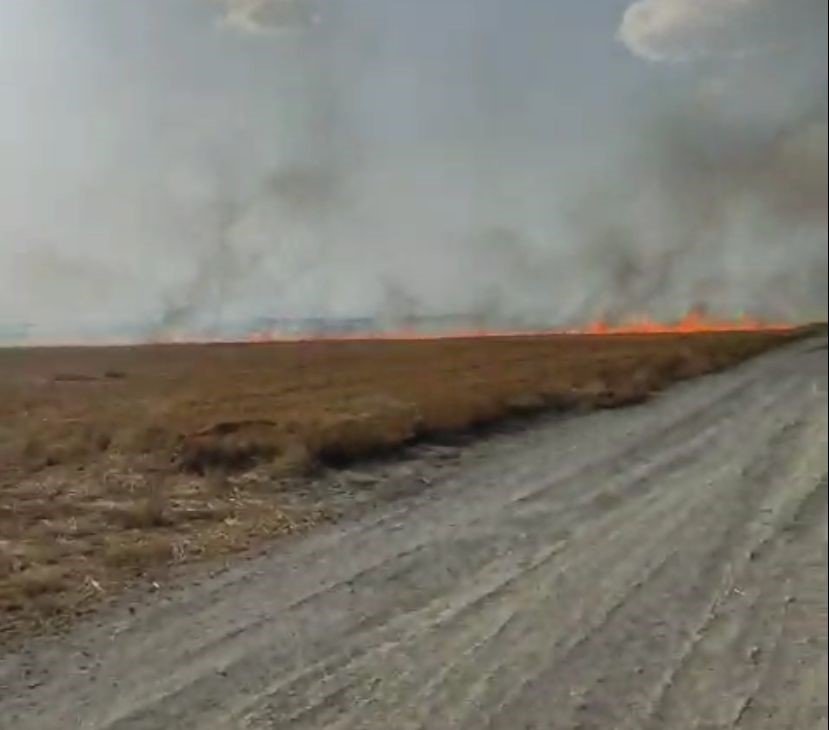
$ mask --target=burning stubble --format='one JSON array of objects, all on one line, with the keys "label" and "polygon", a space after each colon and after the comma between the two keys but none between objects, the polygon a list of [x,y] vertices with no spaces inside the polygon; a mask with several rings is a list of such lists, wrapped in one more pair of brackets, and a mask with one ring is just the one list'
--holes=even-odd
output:
[{"label": "burning stubble", "polygon": [[[426,45],[409,44],[408,55],[390,53],[384,31],[393,35],[406,14],[376,7],[358,12],[347,3],[306,11],[319,25],[303,22],[309,93],[308,119],[314,155],[309,167],[277,172],[272,193],[303,222],[316,249],[296,278],[324,277],[333,247],[340,245],[357,256],[371,255],[363,246],[381,231],[388,231],[384,247],[403,262],[372,273],[379,283],[366,309],[381,325],[460,311],[481,325],[568,324],[595,317],[613,321],[640,315],[678,317],[691,309],[726,316],[749,312],[775,318],[822,317],[826,304],[825,264],[826,198],[826,112],[824,39],[818,4],[804,1],[781,23],[780,9],[765,1],[747,10],[751,33],[744,30],[739,8],[697,7],[694,11],[723,16],[708,29],[705,18],[689,16],[686,30],[659,54],[647,51],[661,31],[631,25],[638,3],[624,17],[619,35],[645,62],[700,59],[707,67],[694,73],[685,94],[649,102],[647,114],[616,138],[634,149],[600,180],[580,180],[577,174],[546,176],[548,202],[571,226],[545,225],[516,216],[509,197],[534,194],[510,181],[521,162],[515,139],[525,110],[505,103],[510,89],[531,83],[527,76],[496,61],[509,43],[509,25],[531,17],[525,8],[494,3],[471,5],[455,17],[470,36],[449,59],[465,72],[455,80],[457,97],[446,104],[459,114],[447,117],[437,131],[445,138],[474,109],[453,149],[439,137],[436,147],[455,156],[453,169],[445,159],[433,160],[436,177],[449,176],[448,190],[376,189],[377,179],[425,175],[412,159],[409,171],[377,153],[383,145],[369,133],[360,103],[378,102],[376,80],[394,63],[418,77],[429,64]],[[435,291],[417,269],[437,268],[451,256],[475,274],[462,280],[455,276]],[[464,216],[426,215],[415,223],[417,211],[429,196],[453,196]],[[774,65],[782,99],[753,98],[750,88]],[[276,30],[294,22],[266,22],[265,3],[258,4],[262,30]],[[430,262],[428,254],[406,266],[407,253],[420,247],[439,252]],[[414,225],[433,241],[413,241],[406,230]],[[270,3],[286,13],[297,3]],[[338,261],[343,276],[350,276],[348,260]],[[350,197],[332,194],[335,185],[341,192],[350,186]],[[446,230],[430,230],[437,220],[448,224]],[[382,220],[387,209],[394,210],[394,221]],[[436,24],[452,13],[433,13]],[[428,120],[429,109],[412,110]],[[576,215],[567,205],[576,198]]]},{"label": "burning stubble", "polygon": [[[656,0],[633,2],[621,19],[612,3],[538,3],[527,0],[466,0],[421,2],[260,0],[182,2],[122,11],[109,7],[84,21],[104,38],[126,38],[119,56],[95,60],[142,102],[138,114],[109,121],[121,143],[105,147],[116,163],[83,170],[100,190],[95,202],[64,213],[44,199],[15,211],[16,229],[40,231],[54,251],[116,281],[101,304],[111,334],[132,317],[137,337],[226,335],[259,328],[263,319],[364,319],[384,328],[457,314],[478,326],[574,326],[592,319],[678,318],[693,308],[724,318],[747,314],[800,321],[826,317],[826,10],[811,0],[712,3]],[[30,292],[6,309],[24,318],[34,295],[60,329],[72,289],[55,282],[35,294],[40,276],[24,258],[8,272]],[[139,51],[133,25],[156,25],[154,53],[170,71],[160,75]],[[145,134],[142,124],[156,117],[182,123],[182,133]],[[53,174],[57,184],[71,187],[76,181]],[[67,215],[45,228],[39,220]],[[65,32],[78,32],[78,18]]]}]

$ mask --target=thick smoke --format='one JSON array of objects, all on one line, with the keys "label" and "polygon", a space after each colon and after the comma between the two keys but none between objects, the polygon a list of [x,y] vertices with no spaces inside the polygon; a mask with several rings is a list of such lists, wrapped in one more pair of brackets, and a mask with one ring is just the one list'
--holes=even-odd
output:
[{"label": "thick smoke", "polygon": [[[633,315],[678,316],[691,307],[727,316],[748,313],[784,318],[822,317],[826,307],[826,139],[825,4],[809,0],[639,0],[625,11],[617,35],[627,48],[646,63],[679,63],[694,67],[684,94],[651,102],[645,115],[634,119],[623,137],[634,147],[615,170],[607,170],[600,180],[546,179],[551,207],[576,195],[576,209],[566,210],[568,247],[563,248],[547,238],[562,233],[557,225],[535,230],[528,220],[497,220],[498,211],[510,194],[503,163],[513,167],[512,151],[499,149],[504,130],[512,131],[510,113],[502,108],[497,76],[486,75],[486,60],[475,54],[497,51],[484,40],[498,29],[478,20],[483,45],[467,47],[467,63],[485,67],[465,78],[481,116],[458,145],[465,164],[464,189],[447,190],[461,206],[473,207],[471,230],[439,231],[452,255],[472,263],[471,280],[462,281],[461,296],[434,298],[407,266],[381,274],[382,288],[375,306],[392,322],[434,313],[448,305],[492,323],[512,319],[560,322],[598,316],[619,319]],[[312,2],[228,2],[228,18],[244,16],[246,29],[261,32],[327,22],[328,33],[350,34]],[[398,239],[424,194],[403,189],[390,200],[394,217],[383,227]],[[341,89],[327,87],[316,101],[319,118],[343,126],[350,100],[343,96]],[[356,205],[388,206],[379,190],[358,191]],[[346,236],[342,210],[332,216],[328,236]],[[334,46],[325,32],[313,48],[318,61]],[[362,211],[367,226],[377,226],[376,211]],[[575,288],[562,282],[562,269],[579,283]],[[370,74],[372,57],[353,67]],[[322,79],[333,70],[323,64],[316,69]],[[322,138],[344,133],[324,126]],[[350,130],[355,140],[367,141],[358,128]],[[402,239],[402,252],[419,244]],[[333,65],[342,60],[334,53],[326,60]]]},{"label": "thick smoke", "polygon": [[603,195],[610,200],[596,216],[596,206],[589,202],[590,215],[575,218],[585,230],[593,229],[588,268],[601,271],[604,295],[593,310],[611,316],[638,311],[667,312],[692,306],[725,316],[736,311],[793,319],[826,316],[827,144],[826,4],[809,0],[639,0],[626,11],[617,35],[634,54],[649,62],[685,63],[698,70],[690,93],[659,102],[647,110],[641,123],[644,135]]},{"label": "thick smoke", "polygon": [[[551,207],[576,194],[576,209],[570,210],[567,253],[546,238],[558,230],[534,231],[527,221],[488,221],[458,235],[451,247],[474,264],[474,282],[463,281],[466,296],[455,305],[487,322],[513,318],[556,322],[599,316],[610,319],[641,315],[672,318],[692,308],[727,316],[746,313],[782,318],[824,316],[826,305],[827,148],[826,113],[826,5],[814,0],[639,0],[625,11],[616,36],[642,62],[684,64],[692,69],[684,93],[651,102],[644,116],[634,118],[623,137],[633,148],[615,170],[605,170],[601,181],[588,179],[582,193],[577,176],[547,181]],[[468,172],[469,189],[451,191],[461,203],[496,209],[509,195],[509,186],[498,180],[505,173],[499,133],[512,128],[510,114],[499,107],[498,79],[483,73],[465,79],[478,94],[479,124],[467,132],[473,166]],[[392,316],[429,313],[428,300],[416,285],[406,294],[407,276],[398,274],[393,286],[386,284],[379,308]],[[259,31],[281,26],[285,17],[297,18],[298,3],[256,3],[285,13],[269,18],[261,11]],[[562,267],[580,283],[577,290],[561,283]],[[304,20],[326,18],[307,2]],[[469,48],[470,64],[486,62],[474,55],[482,49]],[[397,210],[399,223],[410,219],[411,210]],[[229,2],[229,14],[241,4]],[[489,214],[476,208],[475,218]],[[535,246],[527,240],[539,235]]]},{"label": "thick smoke", "polygon": [[222,22],[241,31],[251,33],[272,34],[282,31],[303,29],[318,22],[320,18],[319,10],[314,3],[307,0],[227,0]]},{"label": "thick smoke", "polygon": [[0,43],[0,67],[26,96],[0,97],[0,129],[11,153],[0,176],[3,201],[0,304],[7,320],[47,322],[51,332],[75,337],[78,321],[141,337],[236,334],[293,318],[370,319],[378,326],[410,326],[455,315],[476,326],[570,326],[597,317],[677,317],[696,306],[725,317],[748,314],[797,320],[826,317],[826,8],[813,0],[639,0],[620,15],[613,1],[544,3],[533,0],[182,0],[152,6],[92,0],[80,15],[69,0],[34,5],[15,0],[9,33],[39,39],[30,46]]},{"label": "thick smoke", "polygon": [[[422,25],[424,13],[376,3],[249,2],[230,0],[221,25],[256,37],[295,32],[292,64],[302,77],[304,124],[285,162],[271,172],[223,227],[224,255],[210,249],[174,305],[165,311],[157,329],[162,332],[204,324],[204,313],[219,287],[216,281],[233,280],[224,290],[245,288],[271,263],[271,297],[279,302],[278,315],[373,319],[377,327],[421,326],[427,319],[453,326],[495,324],[520,319],[550,320],[550,280],[528,262],[533,257],[547,265],[548,256],[528,242],[527,221],[505,218],[496,211],[504,194],[497,176],[504,174],[499,125],[500,95],[511,79],[494,79],[476,65],[482,62],[479,34],[490,36],[497,32],[497,1],[481,14],[472,2],[455,9],[457,23],[474,22],[460,52],[454,28],[442,27],[428,50],[407,32],[406,13]],[[252,246],[259,251],[255,271],[239,288],[239,257]],[[431,83],[420,107],[410,95],[420,92],[421,74]],[[214,307],[213,331],[223,327]],[[409,108],[394,109],[400,101]],[[549,190],[542,195],[549,205]]]}]

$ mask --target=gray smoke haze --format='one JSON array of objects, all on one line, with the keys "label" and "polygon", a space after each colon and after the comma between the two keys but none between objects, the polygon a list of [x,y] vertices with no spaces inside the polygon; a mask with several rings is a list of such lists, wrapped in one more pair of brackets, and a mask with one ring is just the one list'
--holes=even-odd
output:
[{"label": "gray smoke haze", "polygon": [[[617,36],[633,53],[650,62],[697,64],[694,93],[662,101],[647,110],[635,155],[620,168],[633,188],[585,225],[598,226],[598,241],[592,250],[593,257],[612,251],[605,277],[605,301],[599,305],[601,311],[675,310],[678,303],[718,312],[750,311],[761,316],[795,319],[826,316],[827,146],[826,4],[812,0],[640,0],[626,10]],[[624,181],[615,178],[611,184],[622,189]]]},{"label": "gray smoke haze", "polygon": [[320,20],[318,4],[307,0],[230,0],[221,4],[225,6],[222,22],[229,27],[234,27],[241,31],[251,33],[272,34],[292,30],[299,30],[307,28]]},{"label": "gray smoke haze", "polygon": [[87,0],[81,8],[68,0],[10,1],[0,9],[0,74],[0,135],[8,155],[0,177],[0,338],[4,323],[32,322],[34,334],[70,338],[85,333],[154,337],[169,333],[231,335],[270,317],[375,318],[382,326],[457,313],[487,325],[568,326],[600,316],[612,319],[645,314],[665,320],[699,306],[726,317],[745,313],[798,320],[826,317],[827,146],[826,7],[812,0],[659,0],[540,3],[535,0],[170,0],[135,3]]}]

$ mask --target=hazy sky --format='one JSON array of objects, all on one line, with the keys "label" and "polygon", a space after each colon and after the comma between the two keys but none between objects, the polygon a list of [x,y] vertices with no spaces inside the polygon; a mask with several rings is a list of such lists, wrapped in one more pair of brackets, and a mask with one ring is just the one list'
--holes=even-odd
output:
[{"label": "hazy sky", "polygon": [[[799,266],[791,267],[792,247],[763,247],[762,262],[743,267],[748,239],[779,222],[764,209],[777,197],[744,195],[715,234],[725,255],[705,269],[703,254],[680,268],[660,256],[674,198],[668,206],[646,196],[664,185],[632,160],[648,159],[649,137],[662,129],[662,119],[711,103],[717,107],[716,135],[724,118],[738,130],[759,113],[777,133],[799,114],[818,124],[807,143],[809,160],[822,153],[825,189],[825,63],[816,62],[821,39],[808,41],[800,57],[786,45],[820,12],[812,0],[317,0],[308,27],[276,27],[288,0],[4,0],[0,3],[0,325],[25,320],[47,333],[75,332],[79,327],[132,321],[178,328],[221,327],[223,322],[261,314],[384,314],[395,306],[429,312],[492,309],[493,312],[533,316],[543,310],[552,322],[595,316],[600,308],[617,306],[605,294],[630,267],[642,281],[663,278],[665,287],[649,294],[641,281],[624,304],[675,314],[696,297],[722,309],[764,309],[754,298],[779,273],[786,280],[781,286],[802,293],[775,305],[789,317],[825,310],[825,279],[815,280],[814,268],[825,262],[825,211],[802,229],[782,226],[795,243]],[[748,71],[761,63],[782,70],[777,77],[762,76],[771,88],[739,95],[732,88],[762,87]],[[805,102],[824,73],[816,112]],[[730,17],[747,4],[759,7],[758,14]],[[686,243],[666,242],[666,251],[685,250]],[[658,222],[652,208],[669,210]]]}]

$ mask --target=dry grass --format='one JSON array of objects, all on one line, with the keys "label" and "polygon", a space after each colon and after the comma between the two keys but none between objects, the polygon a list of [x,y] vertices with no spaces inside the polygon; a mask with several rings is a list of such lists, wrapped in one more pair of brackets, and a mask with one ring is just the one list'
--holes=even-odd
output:
[{"label": "dry grass", "polygon": [[136,575],[147,574],[169,564],[245,548],[259,537],[298,529],[327,517],[318,507],[288,508],[274,485],[280,479],[309,473],[319,464],[337,465],[442,432],[475,428],[506,416],[550,409],[613,407],[640,402],[674,381],[720,369],[800,334],[763,333],[593,337],[533,337],[430,341],[158,346],[123,348],[0,349],[0,640],[40,625],[63,622],[121,588]]}]

